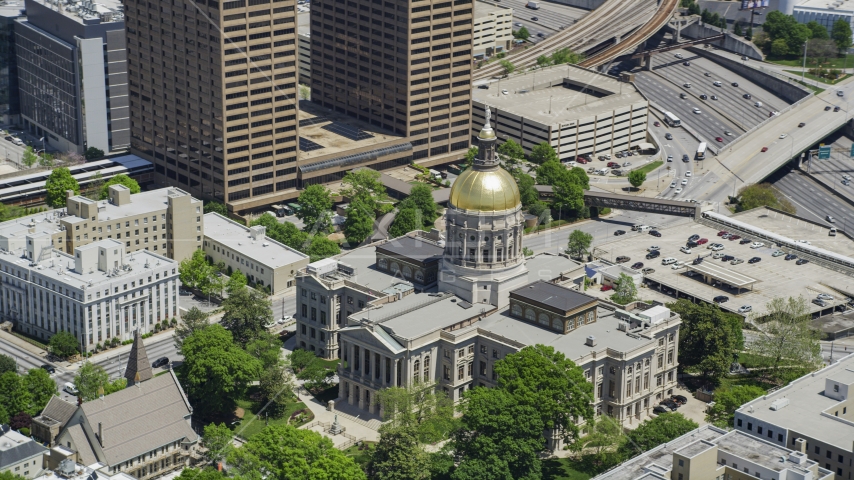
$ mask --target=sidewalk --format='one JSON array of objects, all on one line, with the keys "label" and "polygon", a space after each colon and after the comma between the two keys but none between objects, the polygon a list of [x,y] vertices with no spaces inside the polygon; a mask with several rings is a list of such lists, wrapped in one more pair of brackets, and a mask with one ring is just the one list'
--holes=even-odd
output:
[{"label": "sidewalk", "polygon": [[20,338],[5,331],[0,330],[0,340],[4,340],[21,348],[37,356],[44,357],[48,356],[46,351]]}]

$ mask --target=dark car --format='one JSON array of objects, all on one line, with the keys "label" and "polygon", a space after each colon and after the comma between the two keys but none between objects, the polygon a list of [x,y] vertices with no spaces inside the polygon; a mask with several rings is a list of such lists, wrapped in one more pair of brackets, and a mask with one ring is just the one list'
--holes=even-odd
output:
[{"label": "dark car", "polygon": [[736,258],[732,255],[725,255],[720,259],[724,262],[726,262],[734,260]]},{"label": "dark car", "polygon": [[751,264],[757,263],[761,261],[761,258],[759,257],[753,257],[747,261]]},{"label": "dark car", "polygon": [[835,106],[833,110],[834,112],[838,112],[840,111],[840,107],[839,106]]},{"label": "dark car", "polygon": [[55,372],[55,367],[51,365],[47,364],[44,364],[39,367],[44,370],[50,374],[54,374]]},{"label": "dark car", "polygon": [[692,241],[695,242],[699,240],[700,238],[700,236],[696,234],[694,234],[689,237],[688,241]]},{"label": "dark car", "polygon": [[705,94],[702,94],[698,97],[703,100],[707,100],[708,98],[709,97]]},{"label": "dark car", "polygon": [[729,233],[730,232],[724,231],[719,231],[717,234],[717,236],[721,237]]},{"label": "dark car", "polygon": [[702,245],[708,243],[708,239],[704,238],[700,238],[699,240],[696,240],[696,242],[698,245]]},{"label": "dark car", "polygon": [[682,63],[684,64],[682,65],[686,66],[690,66],[690,62],[686,61]]},{"label": "dark car", "polygon": [[623,234],[627,233],[623,230],[616,230],[614,233],[615,236],[625,235]]},{"label": "dark car", "polygon": [[752,96],[748,93],[745,93],[743,96],[743,98],[748,99],[752,98],[750,97]]},{"label": "dark car", "polygon": [[671,411],[664,407],[659,405],[660,406],[655,406],[653,409],[653,413],[657,415],[667,413],[671,413],[669,412]]},{"label": "dark car", "polygon": [[733,82],[732,85],[733,87],[737,87],[739,86],[737,82]]},{"label": "dark car", "polygon": [[732,235],[728,238],[731,242],[732,241],[736,240],[741,239],[740,235]]},{"label": "dark car", "polygon": [[685,243],[688,248],[695,248],[699,246],[700,245],[696,242],[692,241],[689,241]]},{"label": "dark car", "polygon": [[682,159],[683,162],[689,162],[690,160],[688,155],[687,154],[683,154]]},{"label": "dark car", "polygon": [[825,106],[824,110],[826,111],[830,111],[831,109],[831,107],[829,106]]},{"label": "dark car", "polygon": [[656,127],[660,127],[660,123],[656,121],[657,122],[655,122],[652,124]]},{"label": "dark car", "polygon": [[802,259],[797,260],[796,265],[802,265],[810,262],[809,261],[809,260],[801,258]]},{"label": "dark car", "polygon": [[685,396],[679,395],[672,395],[671,398],[676,401],[679,402],[684,405],[685,404],[687,403],[687,399]]},{"label": "dark car", "polygon": [[727,302],[729,299],[728,297],[724,295],[720,295],[713,298],[713,300],[714,302],[719,304]]},{"label": "dark car", "polygon": [[794,260],[798,258],[799,257],[795,254],[788,254],[783,258],[786,260]]},{"label": "dark car", "polygon": [[826,307],[828,305],[824,300],[817,298],[812,300],[812,303],[822,307]]},{"label": "dark car", "polygon": [[630,260],[630,257],[626,256],[619,256],[616,258],[616,262],[619,263],[624,263]]},{"label": "dark car", "polygon": [[481,85],[478,85],[477,89],[489,89],[489,86],[485,84]]},{"label": "dark car", "polygon": [[641,262],[637,262],[632,265],[631,264],[631,268],[637,270],[643,268],[643,265],[645,265]]},{"label": "dark car", "polygon": [[751,240],[747,238],[744,238],[740,240],[739,244],[745,244],[753,242]]},{"label": "dark car", "polygon": [[657,250],[655,250],[650,252],[646,255],[646,259],[652,259],[656,258],[660,256],[660,252]]},{"label": "dark car", "polygon": [[698,265],[702,263],[704,259],[703,257],[698,257],[694,259],[692,263],[694,265]]},{"label": "dark car", "polygon": [[670,399],[666,399],[659,403],[668,408],[672,411],[676,411],[679,407],[677,403]]},{"label": "dark car", "polygon": [[651,235],[657,237],[661,237],[661,233],[655,230],[652,230],[648,233]]},{"label": "dark car", "polygon": [[534,21],[538,21],[538,17],[531,17],[531,20]]},{"label": "dark car", "polygon": [[798,127],[801,128],[805,126],[805,124],[806,123],[802,122],[800,123],[799,123]]},{"label": "dark car", "polygon": [[152,368],[159,368],[159,367],[168,365],[169,361],[170,360],[166,357],[161,357],[153,362],[152,364]]}]

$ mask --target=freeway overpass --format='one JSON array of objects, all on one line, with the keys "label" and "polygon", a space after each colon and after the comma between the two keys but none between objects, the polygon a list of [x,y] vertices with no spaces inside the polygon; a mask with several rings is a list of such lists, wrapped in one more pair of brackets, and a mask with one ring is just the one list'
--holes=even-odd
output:
[{"label": "freeway overpass", "polygon": [[[586,206],[593,208],[606,208],[635,211],[693,218],[699,220],[703,212],[712,208],[711,206],[692,202],[609,193],[586,190],[584,194],[584,202]],[[535,188],[538,192],[541,199],[550,199],[553,195],[552,185],[536,185]]]}]

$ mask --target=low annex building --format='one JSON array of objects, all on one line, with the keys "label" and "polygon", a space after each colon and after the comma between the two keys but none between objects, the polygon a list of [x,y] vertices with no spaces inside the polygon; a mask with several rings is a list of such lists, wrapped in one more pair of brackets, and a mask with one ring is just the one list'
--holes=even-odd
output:
[{"label": "low annex building", "polygon": [[48,451],[47,449],[32,439],[18,432],[11,429],[9,425],[0,424],[0,472],[8,472],[12,474],[29,480],[39,476],[44,469],[45,455]]}]

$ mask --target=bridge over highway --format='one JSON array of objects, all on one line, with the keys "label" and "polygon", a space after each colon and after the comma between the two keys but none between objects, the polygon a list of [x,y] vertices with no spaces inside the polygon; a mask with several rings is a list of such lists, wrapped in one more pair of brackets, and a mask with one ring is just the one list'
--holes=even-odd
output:
[{"label": "bridge over highway", "polygon": [[[635,211],[693,218],[699,220],[703,212],[711,209],[712,205],[684,201],[670,200],[604,192],[597,192],[586,190],[584,194],[584,202],[586,206],[593,208],[606,208]],[[548,185],[535,185],[541,199],[547,200],[553,198],[553,188]]]}]

